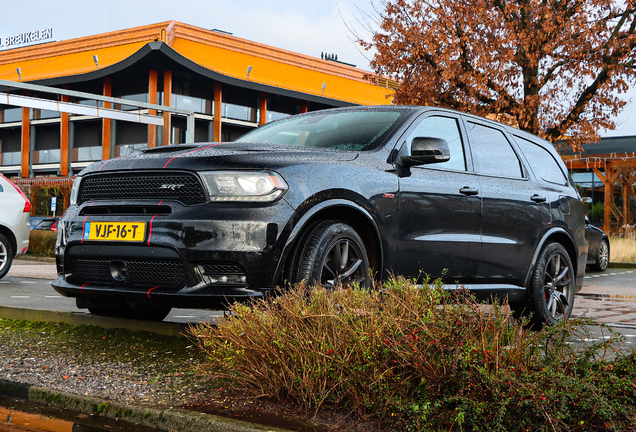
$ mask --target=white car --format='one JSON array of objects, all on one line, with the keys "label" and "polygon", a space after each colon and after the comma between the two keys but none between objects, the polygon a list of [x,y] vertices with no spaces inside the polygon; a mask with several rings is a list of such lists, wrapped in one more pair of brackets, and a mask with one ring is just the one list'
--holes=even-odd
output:
[{"label": "white car", "polygon": [[14,257],[24,254],[28,250],[30,228],[29,219],[31,207],[31,202],[18,187],[0,173],[0,278],[4,277],[10,269]]}]

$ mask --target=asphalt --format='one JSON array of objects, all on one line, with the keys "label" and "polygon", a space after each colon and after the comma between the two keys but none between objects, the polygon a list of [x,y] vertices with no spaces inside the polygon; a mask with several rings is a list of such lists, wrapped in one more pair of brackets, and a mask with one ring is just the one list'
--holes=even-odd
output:
[{"label": "asphalt", "polygon": [[[0,317],[37,321],[60,322],[76,325],[92,325],[109,328],[115,327],[146,331],[176,336],[182,335],[189,324],[207,320],[215,320],[222,316],[222,311],[175,310],[162,323],[151,323],[142,321],[94,316],[75,308],[73,300],[57,295],[49,285],[56,277],[55,265],[52,259],[17,259],[7,275],[1,282],[5,296],[0,305]],[[187,432],[218,431],[222,432],[281,431],[285,430],[212,415],[176,409],[161,410],[146,406],[128,405],[108,400],[72,394],[10,381],[0,380],[0,393],[87,414],[94,414],[99,409],[102,416],[172,431]],[[602,273],[588,273],[582,290],[576,297],[573,316],[590,318],[600,323],[606,324],[625,336],[626,348],[636,347],[636,265],[614,265]],[[593,343],[608,338],[607,331],[601,327],[591,326],[589,343]],[[11,292],[30,295],[5,295]],[[34,307],[33,302],[41,307]]]}]

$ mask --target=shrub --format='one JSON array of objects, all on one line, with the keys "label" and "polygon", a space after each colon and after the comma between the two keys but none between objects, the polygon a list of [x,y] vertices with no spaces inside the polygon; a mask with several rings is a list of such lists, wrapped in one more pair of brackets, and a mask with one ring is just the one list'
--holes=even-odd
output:
[{"label": "shrub", "polygon": [[376,416],[398,430],[463,430],[486,431],[527,430],[586,430],[629,423],[634,417],[636,365],[634,354],[619,356],[620,337],[611,333],[608,339],[596,345],[582,343],[588,336],[582,322],[572,320],[539,332],[532,332],[523,326],[528,322],[513,322],[503,306],[484,307],[465,291],[451,293],[443,289],[441,283],[418,285],[398,277],[373,290],[309,288],[301,284],[276,297],[258,301],[251,305],[236,304],[231,307],[231,315],[214,326],[204,323],[190,328],[191,334],[209,357],[209,375],[229,379],[248,394],[294,401],[306,409],[346,407],[364,416]]},{"label": "shrub", "polygon": [[597,202],[592,205],[591,209],[592,219],[598,221],[600,221],[604,219],[604,204],[600,202]]},{"label": "shrub", "polygon": [[57,232],[44,230],[31,230],[29,236],[29,247],[27,253],[31,255],[39,256],[52,257],[54,256],[55,242],[56,242]]}]

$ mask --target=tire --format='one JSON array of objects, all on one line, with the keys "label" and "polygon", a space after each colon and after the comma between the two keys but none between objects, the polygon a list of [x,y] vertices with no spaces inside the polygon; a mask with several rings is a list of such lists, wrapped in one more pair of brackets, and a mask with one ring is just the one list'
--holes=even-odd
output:
[{"label": "tire", "polygon": [[13,259],[14,253],[13,249],[10,242],[4,234],[0,234],[0,280],[7,274],[11,267]]},{"label": "tire", "polygon": [[366,287],[370,286],[369,262],[364,242],[351,226],[341,222],[330,220],[321,223],[314,227],[303,246],[297,265],[296,282],[305,280],[312,284],[318,284],[328,287],[335,287],[357,283],[361,286]]},{"label": "tire", "polygon": [[541,251],[534,270],[528,294],[528,304],[529,310],[532,314],[532,320],[533,328],[540,329],[547,325],[552,325],[563,319],[567,319],[570,315],[573,307],[576,285],[575,272],[569,256],[564,247],[558,243],[549,243]]},{"label": "tire", "polygon": [[606,270],[609,264],[609,243],[607,240],[603,239],[600,244],[595,258],[595,262],[589,266],[595,271],[602,272]]},{"label": "tire", "polygon": [[161,321],[171,312],[171,307],[167,306],[161,306],[131,303],[124,301],[111,301],[98,303],[91,301],[88,307],[89,312],[94,315],[122,318],[143,320],[152,321]]}]

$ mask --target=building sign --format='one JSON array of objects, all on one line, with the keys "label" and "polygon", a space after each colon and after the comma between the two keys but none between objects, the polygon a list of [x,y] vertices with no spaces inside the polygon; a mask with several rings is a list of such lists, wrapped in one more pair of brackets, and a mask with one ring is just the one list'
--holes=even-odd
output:
[{"label": "building sign", "polygon": [[40,30],[22,33],[17,35],[1,38],[0,39],[0,48],[16,47],[20,45],[48,40],[53,38],[52,28]]}]

